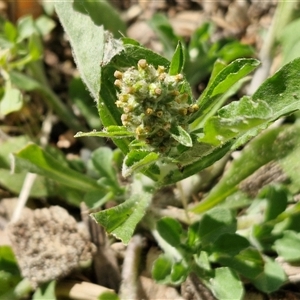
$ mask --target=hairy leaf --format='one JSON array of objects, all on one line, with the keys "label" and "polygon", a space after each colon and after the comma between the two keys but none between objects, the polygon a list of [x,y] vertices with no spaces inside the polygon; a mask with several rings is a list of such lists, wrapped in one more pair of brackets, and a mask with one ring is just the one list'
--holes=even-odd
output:
[{"label": "hairy leaf", "polygon": [[166,240],[170,245],[174,247],[178,247],[180,243],[180,234],[182,233],[182,229],[181,224],[176,220],[172,218],[166,217],[161,219],[157,222],[157,229],[162,238]]},{"label": "hairy leaf", "polygon": [[103,188],[97,184],[96,180],[93,179],[63,165],[55,158],[45,151],[40,147],[34,144],[30,144],[18,152],[14,154],[14,165],[17,170],[21,169],[26,170],[30,172],[39,174],[45,176],[69,187],[73,188],[77,190],[85,191],[96,190],[102,190]]},{"label": "hairy leaf", "polygon": [[257,288],[263,292],[267,293],[271,293],[277,290],[286,282],[287,278],[285,273],[281,266],[270,258],[269,257],[265,257],[265,263],[264,272],[263,272],[253,280],[252,281],[252,282],[255,286]]},{"label": "hairy leaf", "polygon": [[299,125],[296,124],[292,126],[284,126],[266,131],[251,141],[242,152],[240,157],[236,159],[216,186],[213,188],[205,199],[192,210],[195,212],[200,213],[205,211],[224,201],[226,197],[230,195],[237,190],[237,187],[240,182],[252,174],[259,168],[265,164],[273,160],[279,159],[285,156],[298,146],[300,141],[297,133],[299,132]]},{"label": "hairy leaf", "polygon": [[135,228],[137,224],[143,217],[145,213],[147,208],[151,201],[152,195],[145,192],[140,195],[134,195],[132,196],[122,204],[106,210],[91,214],[95,221],[104,227],[107,232],[113,235],[117,238],[122,240],[123,243],[127,244],[132,236],[134,232]]},{"label": "hairy leaf", "polygon": [[109,126],[102,131],[96,131],[96,130],[89,132],[86,133],[82,132],[77,132],[75,136],[76,138],[79,137],[85,137],[92,136],[97,137],[116,138],[124,138],[134,136],[134,133],[129,132],[124,126]]},{"label": "hairy leaf", "polygon": [[140,170],[153,163],[159,158],[159,154],[155,153],[156,152],[151,152],[139,150],[131,150],[124,159],[122,171],[122,176],[126,177],[130,175],[135,171]]},{"label": "hairy leaf", "polygon": [[190,136],[181,126],[176,126],[178,127],[172,127],[170,130],[171,136],[181,144],[187,147],[192,147],[193,143],[192,144],[192,140]]},{"label": "hairy leaf", "polygon": [[284,232],[283,237],[275,241],[275,249],[277,252],[279,256],[283,257],[285,261],[292,262],[299,262],[300,260],[300,255],[299,251],[300,245],[300,234],[289,230]]},{"label": "hairy leaf", "polygon": [[226,267],[221,267],[223,268],[218,268],[215,270],[215,274],[214,278],[212,278],[210,282],[212,290],[217,299],[222,300],[226,300],[230,299],[241,300],[243,299],[244,291],[243,285],[238,276],[236,272],[231,269]]},{"label": "hairy leaf", "polygon": [[224,234],[227,233],[233,234],[236,229],[236,221],[230,210],[228,210],[221,208],[214,208],[206,213],[200,221],[198,229],[198,233],[201,243],[204,247],[210,244],[215,243],[217,239]]},{"label": "hairy leaf", "polygon": [[199,110],[195,115],[196,120],[192,124],[193,129],[199,128],[201,124],[203,127],[203,120],[206,116],[213,108],[218,102],[221,95],[227,92],[228,89],[234,84],[247,75],[252,71],[259,65],[259,61],[252,59],[237,59],[221,70],[214,78],[198,100]]},{"label": "hairy leaf", "polygon": [[101,76],[101,63],[104,51],[104,30],[102,26],[98,26],[91,20],[89,16],[81,12],[74,10],[73,1],[60,1],[55,3],[56,11],[65,30],[69,37],[73,51],[74,57],[83,80],[92,94],[95,100],[99,99]]},{"label": "hairy leaf", "polygon": [[181,73],[182,70],[184,65],[184,56],[182,43],[179,41],[176,48],[173,56],[171,62],[169,72],[170,75],[175,75]]}]

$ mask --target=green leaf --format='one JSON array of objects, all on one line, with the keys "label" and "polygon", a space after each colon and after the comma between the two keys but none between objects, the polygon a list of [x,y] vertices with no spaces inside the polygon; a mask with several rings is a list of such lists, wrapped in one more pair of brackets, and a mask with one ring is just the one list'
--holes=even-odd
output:
[{"label": "green leaf", "polygon": [[116,172],[113,167],[112,163],[113,153],[111,149],[107,147],[101,147],[92,152],[92,160],[93,164],[101,176],[103,176],[107,178],[112,182],[116,182],[117,178],[116,177]]},{"label": "green leaf", "polygon": [[218,268],[215,270],[215,274],[214,278],[211,279],[210,284],[213,292],[217,299],[222,300],[236,299],[235,300],[243,299],[244,291],[243,285],[238,276],[236,272],[226,267],[221,267],[223,268]]},{"label": "green leaf", "polygon": [[199,253],[198,248],[195,252],[198,252],[194,255],[195,263],[202,269],[209,272],[212,270],[210,262],[208,255],[208,252],[204,251],[200,251]]},{"label": "green leaf", "polygon": [[84,195],[83,202],[91,209],[99,209],[99,208],[110,200],[114,198],[115,196],[113,192],[99,191],[90,191],[92,192],[88,192]]},{"label": "green leaf", "polygon": [[189,269],[182,263],[184,262],[175,262],[172,267],[170,278],[171,282],[171,284],[178,285],[185,281],[188,275],[189,271]]},{"label": "green leaf", "polygon": [[181,144],[187,147],[192,147],[193,145],[192,139],[191,138],[188,132],[187,132],[180,126],[176,126],[178,127],[172,127],[170,130],[171,136]]},{"label": "green leaf", "polygon": [[207,246],[207,245],[215,243],[217,239],[225,233],[229,233],[233,234],[236,229],[236,221],[231,211],[221,208],[216,207],[204,214],[200,222],[198,229],[198,234],[203,247]]},{"label": "green leaf", "polygon": [[30,140],[27,136],[23,136],[19,135],[21,136],[9,137],[7,140],[0,142],[0,168],[9,169],[10,169],[11,164],[10,163],[9,155],[14,152],[18,151],[26,145]]},{"label": "green leaf", "polygon": [[237,102],[233,102],[218,111],[218,115],[208,119],[204,126],[204,137],[199,138],[199,141],[217,146],[226,142],[231,139],[241,135],[245,132],[267,121],[273,114],[272,109],[263,101],[254,102],[248,97],[244,97]]},{"label": "green leaf", "polygon": [[5,91],[5,93],[3,97],[0,101],[0,116],[4,116],[12,112],[18,111],[22,108],[23,104],[23,98],[21,93],[20,90],[19,90],[15,88],[6,88]]},{"label": "green leaf", "polygon": [[155,280],[156,281],[161,284],[167,284],[178,285],[185,281],[190,271],[183,261],[178,261],[174,262],[174,261],[171,257],[166,254],[161,254],[154,262],[152,268],[152,276]]},{"label": "green leaf", "polygon": [[51,281],[48,283],[44,284],[36,289],[36,290],[33,295],[32,299],[35,300],[50,300],[48,299],[54,300],[56,299],[55,288],[56,285],[56,281]]},{"label": "green leaf", "polygon": [[252,230],[251,234],[259,247],[265,251],[272,251],[273,245],[277,238],[277,236],[276,235],[272,233],[274,229],[274,224],[267,223],[264,223],[260,224],[256,224],[252,225]]},{"label": "green leaf", "polygon": [[150,152],[141,150],[131,150],[126,156],[124,159],[123,163],[122,174],[124,177],[128,177],[130,175],[134,172],[142,169],[157,161],[160,155],[154,152]]},{"label": "green leaf", "polygon": [[18,37],[17,41],[20,42],[29,37],[37,32],[32,16],[23,16],[25,17],[21,17],[18,21],[17,27],[18,33]]},{"label": "green leaf", "polygon": [[41,36],[44,36],[48,34],[54,29],[56,25],[55,21],[51,18],[45,15],[42,15],[38,17],[35,22],[35,25]]},{"label": "green leaf", "polygon": [[248,45],[240,43],[239,41],[232,41],[234,42],[227,43],[222,47],[218,53],[218,56],[224,61],[228,63],[235,60],[235,59],[242,58],[251,57],[255,56],[255,49]]},{"label": "green leaf", "polygon": [[104,227],[106,231],[122,241],[123,243],[127,244],[132,236],[134,232],[136,226],[143,217],[149,204],[150,204],[152,196],[151,194],[145,192],[140,195],[133,195],[127,200],[123,203],[115,207],[96,213],[91,214],[95,221]]},{"label": "green leaf", "polygon": [[5,21],[3,29],[6,39],[12,43],[15,43],[18,33],[17,29],[11,22],[7,21]]},{"label": "green leaf", "polygon": [[297,58],[284,66],[271,77],[264,82],[254,94],[251,99],[255,102],[263,101],[273,110],[273,114],[261,125],[248,131],[244,135],[239,138],[234,146],[238,147],[246,142],[251,137],[255,135],[260,131],[266,127],[270,122],[274,121],[279,118],[290,114],[300,109],[300,91],[299,93],[300,84],[296,78],[299,73],[300,69],[300,58]]},{"label": "green leaf", "polygon": [[182,232],[182,228],[180,223],[176,220],[172,218],[166,217],[164,217],[157,222],[157,229],[159,233],[165,241],[174,247],[178,247],[180,244],[180,236]]},{"label": "green leaf", "polygon": [[279,128],[274,128],[264,132],[250,142],[243,150],[240,157],[238,159],[234,160],[231,166],[222,178],[203,201],[195,207],[193,209],[194,212],[199,213],[203,212],[211,208],[225,200],[225,198],[236,191],[240,182],[252,174],[262,166],[271,161],[279,159],[286,156],[290,152],[298,145],[300,141],[298,137],[299,125],[296,124],[292,126],[282,126]]},{"label": "green leaf", "polygon": [[259,60],[248,58],[250,59],[238,59],[234,61],[224,68],[215,76],[213,81],[211,81],[209,86],[207,87],[198,100],[199,110],[195,115],[195,121],[191,124],[193,130],[202,126],[205,119],[207,115],[212,110],[215,105],[217,105],[221,95],[227,92],[228,89],[234,84],[254,70],[259,64]]},{"label": "green leaf", "polygon": [[43,47],[40,38],[37,34],[34,34],[30,36],[28,45],[28,49],[30,57],[30,61],[32,61],[39,60],[41,57],[42,59],[43,51]]},{"label": "green leaf", "polygon": [[289,154],[284,157],[280,159],[279,164],[282,169],[284,174],[286,174],[289,179],[289,183],[288,186],[289,192],[295,195],[296,194],[300,191],[300,176],[298,176],[300,169],[299,153],[300,149],[300,143],[298,143]]},{"label": "green leaf", "polygon": [[265,257],[265,261],[266,261],[264,269],[264,272],[263,272],[253,280],[252,281],[256,288],[263,292],[268,293],[268,294],[273,292],[279,289],[287,280],[286,274],[282,268],[278,263],[267,257]]},{"label": "green leaf", "polygon": [[[238,254],[241,251],[246,248],[250,245],[248,240],[245,238],[237,234],[233,233],[226,233],[222,235],[212,244],[211,251],[216,253],[221,256],[224,255],[234,256]],[[214,256],[216,255],[215,253]]]},{"label": "green leaf", "polygon": [[108,1],[104,0],[79,0],[93,21],[97,25],[103,25],[105,29],[111,31],[115,37],[121,37],[122,34],[126,34],[126,26],[125,22],[121,19],[120,14]]},{"label": "green leaf", "polygon": [[124,138],[134,136],[134,133],[128,131],[126,127],[124,126],[109,126],[102,131],[98,131],[94,130],[90,132],[85,133],[81,132],[77,132],[75,136],[76,138],[79,137],[85,137],[92,136],[97,137],[116,138]]},{"label": "green leaf", "polygon": [[[27,172],[18,173],[12,174],[10,170],[0,169],[0,185],[5,188],[9,191],[13,193],[18,194],[21,192]],[[31,190],[30,191],[30,196],[40,198],[42,197],[53,196],[55,195],[55,190],[53,182],[47,178],[42,177],[38,176],[35,180]]]},{"label": "green leaf", "polygon": [[12,82],[15,86],[24,91],[28,91],[39,90],[41,89],[41,86],[39,82],[31,78],[20,72],[14,71],[10,71],[9,74]]},{"label": "green leaf", "polygon": [[102,190],[101,186],[99,186],[95,180],[78,172],[71,169],[66,166],[62,165],[61,162],[56,159],[38,146],[34,144],[30,144],[24,148],[20,151],[14,154],[14,163],[17,170],[26,170],[30,172],[39,174],[47,177],[67,186],[81,191]]},{"label": "green leaf", "polygon": [[175,183],[183,179],[193,175],[211,165],[215,162],[220,159],[229,152],[234,142],[235,141],[231,141],[222,146],[216,147],[203,143],[194,142],[194,145],[186,151],[174,159],[174,160],[180,164],[183,162],[184,168],[180,169],[172,169],[162,178],[158,181],[158,185],[162,186],[170,184]]},{"label": "green leaf", "polygon": [[258,196],[260,198],[265,198],[267,201],[267,205],[265,213],[265,222],[275,219],[278,215],[285,211],[287,207],[288,201],[288,193],[287,189],[277,185],[270,185],[262,189]]},{"label": "green leaf", "polygon": [[120,193],[124,190],[121,188],[117,178],[117,174],[116,170],[113,165],[113,153],[111,149],[107,147],[100,147],[92,153],[92,157],[91,157],[93,164],[98,172],[99,172],[100,177],[103,177],[107,179],[105,183],[111,187],[116,193]]},{"label": "green leaf", "polygon": [[92,94],[95,100],[99,100],[101,77],[101,63],[103,58],[104,48],[104,30],[102,26],[96,26],[90,17],[74,10],[72,1],[60,1],[55,3],[55,8],[59,18],[65,30],[69,37],[77,65],[83,80]]},{"label": "green leaf", "polygon": [[7,246],[1,246],[0,249],[0,298],[2,299],[3,294],[8,293],[16,286],[21,279],[21,275],[19,271],[18,265],[12,250],[11,247]]},{"label": "green leaf", "polygon": [[165,255],[160,255],[155,261],[152,268],[152,276],[158,283],[165,284],[170,283],[170,277],[172,269],[172,265],[173,263],[171,258]]},{"label": "green leaf", "polygon": [[170,75],[175,75],[181,73],[184,65],[184,56],[182,44],[179,40],[178,43],[171,61],[169,72]]},{"label": "green leaf", "polygon": [[271,119],[268,121],[273,121],[280,117],[291,113],[295,111],[300,109],[300,84],[296,77],[299,75],[300,67],[300,58],[297,58],[284,66],[278,71],[270,78],[265,81],[253,95],[252,100],[255,102],[262,100],[268,104],[274,112]]},{"label": "green leaf", "polygon": [[261,254],[257,249],[251,248],[246,248],[238,254],[234,256],[228,255],[219,256],[216,261],[224,266],[230,267],[246,278],[251,279],[255,279],[258,275],[262,273],[264,269],[264,261]]},{"label": "green leaf", "polygon": [[283,257],[285,261],[292,262],[299,262],[300,260],[300,255],[299,251],[300,247],[300,234],[289,230],[290,231],[285,231],[282,238],[276,240],[275,243],[275,249],[277,252],[279,256]]}]

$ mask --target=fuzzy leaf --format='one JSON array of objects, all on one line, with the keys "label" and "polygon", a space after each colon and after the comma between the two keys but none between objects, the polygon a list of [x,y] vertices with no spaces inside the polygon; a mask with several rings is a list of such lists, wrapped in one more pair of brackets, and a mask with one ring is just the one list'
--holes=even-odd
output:
[{"label": "fuzzy leaf", "polygon": [[298,146],[300,142],[298,133],[300,125],[296,124],[292,126],[283,126],[279,128],[274,128],[263,133],[249,143],[242,152],[240,157],[236,159],[216,186],[213,188],[205,199],[193,209],[194,212],[199,213],[203,212],[213,207],[226,199],[226,197],[230,195],[237,190],[237,187],[240,182],[252,174],[259,168],[265,164],[273,160],[279,159],[285,156]]},{"label": "fuzzy leaf", "polygon": [[134,172],[142,169],[147,166],[148,166],[153,163],[159,158],[159,154],[152,152],[145,151],[139,150],[133,150],[128,153],[124,159],[123,163],[122,174],[124,177],[128,177],[130,175]]},{"label": "fuzzy leaf", "polygon": [[213,244],[218,238],[224,234],[229,234],[227,233],[233,234],[236,229],[236,221],[230,210],[228,210],[221,208],[214,208],[206,213],[201,220],[198,229],[198,234],[200,238],[201,242],[204,247],[209,244]]},{"label": "fuzzy leaf", "polygon": [[7,246],[0,246],[0,298],[3,299],[12,299],[13,295],[13,290],[17,284],[21,281],[22,278],[20,273],[16,259],[12,250],[11,247]]},{"label": "fuzzy leaf", "polygon": [[226,267],[221,267],[223,268],[217,268],[215,271],[215,275],[213,279],[212,278],[210,282],[212,290],[217,299],[222,300],[234,299],[236,300],[243,299],[244,291],[243,285],[235,271],[231,269]]},{"label": "fuzzy leaf", "polygon": [[218,111],[218,115],[210,118],[204,125],[204,137],[199,138],[199,142],[203,142],[217,146],[224,143],[233,138],[241,135],[245,132],[269,120],[273,115],[273,111],[266,102],[262,101],[253,102],[250,97],[244,97],[236,102],[231,103]]},{"label": "fuzzy leaf", "polygon": [[286,274],[282,268],[278,263],[267,257],[265,257],[265,264],[264,271],[251,282],[255,285],[256,289],[257,288],[263,292],[268,293],[268,294],[273,292],[279,289],[287,280]]},{"label": "fuzzy leaf", "polygon": [[145,213],[147,208],[151,201],[152,195],[148,193],[144,192],[143,194],[131,196],[128,200],[121,204],[112,208],[106,210],[91,214],[95,221],[104,227],[106,231],[122,241],[123,243],[127,244],[132,236],[134,232],[136,226],[140,221],[143,217]]},{"label": "fuzzy leaf", "polygon": [[189,273],[189,269],[182,263],[184,262],[175,262],[172,267],[172,269],[170,279],[171,279],[170,283],[174,285],[178,285],[185,281]]},{"label": "fuzzy leaf", "polygon": [[30,172],[39,174],[47,177],[67,186],[81,191],[102,190],[103,188],[97,184],[96,180],[95,180],[61,164],[61,162],[48,153],[40,147],[34,144],[30,144],[18,152],[14,154],[14,165],[17,170],[26,170]]},{"label": "fuzzy leaf", "polygon": [[180,164],[183,163],[184,168],[180,169],[172,169],[162,178],[159,179],[161,180],[157,183],[161,186],[166,185],[177,182],[183,179],[193,175],[211,165],[215,162],[220,159],[229,152],[234,142],[235,141],[231,141],[219,147],[214,147],[210,145],[202,143],[194,143],[194,146],[190,148],[186,151],[177,157],[176,157],[175,161]]},{"label": "fuzzy leaf", "polygon": [[122,191],[122,189],[118,181],[117,177],[117,173],[113,163],[113,151],[108,147],[100,147],[93,152],[91,157],[93,165],[98,172],[101,178],[100,180],[104,180],[106,187],[107,185],[111,188],[117,193],[123,192]]},{"label": "fuzzy leaf", "polygon": [[98,26],[91,20],[89,16],[74,9],[75,1],[60,1],[55,3],[55,8],[61,23],[69,37],[77,65],[83,80],[92,94],[94,99],[98,101],[100,92],[101,74],[101,66],[104,50],[104,30],[102,26]]},{"label": "fuzzy leaf", "polygon": [[256,249],[250,247],[243,250],[238,254],[234,256],[225,254],[220,252],[220,255],[216,259],[216,261],[224,266],[230,267],[242,275],[246,278],[251,279],[255,279],[258,275],[262,273],[264,269],[264,261],[260,252]]},{"label": "fuzzy leaf", "polygon": [[5,93],[2,99],[0,99],[0,118],[2,115],[2,117],[12,112],[18,111],[22,108],[23,104],[23,98],[21,93],[19,89],[13,88],[5,88]]},{"label": "fuzzy leaf", "polygon": [[212,248],[211,248],[213,252],[217,252],[221,255],[227,255],[232,256],[236,255],[245,248],[249,247],[249,243],[247,239],[237,234],[233,233],[226,233],[222,235],[213,243]]},{"label": "fuzzy leaf", "polygon": [[217,104],[220,97],[223,94],[233,85],[252,71],[259,65],[259,61],[255,59],[237,59],[221,70],[214,78],[214,79],[207,88],[202,94],[198,101],[198,104],[200,108],[198,112],[195,115],[196,120],[193,122],[192,127],[194,129],[198,128],[202,121],[209,112]]},{"label": "fuzzy leaf", "polygon": [[297,58],[284,66],[278,71],[270,78],[266,80],[254,94],[252,98],[253,101],[257,102],[261,100],[265,101],[272,109],[274,112],[270,121],[275,120],[280,117],[291,113],[295,111],[300,109],[300,84],[298,78],[300,70],[300,58]]},{"label": "fuzzy leaf", "polygon": [[238,147],[243,144],[263,129],[270,123],[281,117],[288,115],[300,109],[300,84],[297,78],[300,71],[300,58],[297,58],[284,66],[271,77],[264,82],[254,94],[252,97],[252,101],[256,102],[263,101],[273,110],[273,114],[269,116],[266,115],[266,120],[259,126],[250,130],[236,140],[234,147]]},{"label": "fuzzy leaf", "polygon": [[181,126],[176,126],[178,127],[172,127],[170,130],[171,136],[181,144],[187,147],[192,147],[193,145],[192,140],[190,136]]},{"label": "fuzzy leaf", "polygon": [[300,245],[300,234],[295,232],[296,231],[285,231],[282,238],[276,240],[275,243],[275,249],[277,252],[279,256],[283,257],[286,261],[291,262],[299,262],[300,260],[300,251],[299,253]]},{"label": "fuzzy leaf", "polygon": [[108,127],[102,131],[93,131],[85,133],[83,132],[77,132],[75,136],[73,137],[85,137],[92,136],[97,137],[116,138],[125,138],[129,137],[134,136],[134,134],[130,132],[123,126],[110,126]]},{"label": "fuzzy leaf", "polygon": [[152,277],[158,282],[162,284],[166,283],[170,283],[170,277],[172,269],[172,264],[173,262],[171,258],[165,255],[160,255],[155,261],[152,268]]},{"label": "fuzzy leaf", "polygon": [[184,56],[182,44],[179,40],[173,56],[171,62],[169,72],[170,75],[175,75],[181,73],[184,65]]},{"label": "fuzzy leaf", "polygon": [[33,300],[42,300],[55,299],[56,297],[55,291],[56,281],[53,280],[53,281],[48,282],[37,288],[32,297]]},{"label": "fuzzy leaf", "polygon": [[180,235],[182,232],[182,228],[180,223],[176,220],[172,218],[166,217],[164,217],[157,222],[157,229],[162,238],[166,240],[170,245],[174,247],[178,247],[180,243]]},{"label": "fuzzy leaf", "polygon": [[267,206],[265,211],[264,220],[266,222],[273,220],[280,214],[284,212],[287,207],[288,203],[288,193],[287,189],[281,186],[275,185],[271,185],[264,187],[260,192],[258,196],[260,198],[266,199],[267,203]]}]

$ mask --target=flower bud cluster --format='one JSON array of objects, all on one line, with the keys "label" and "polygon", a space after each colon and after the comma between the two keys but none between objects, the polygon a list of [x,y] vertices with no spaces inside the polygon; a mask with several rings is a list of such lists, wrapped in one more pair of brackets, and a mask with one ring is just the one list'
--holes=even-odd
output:
[{"label": "flower bud cluster", "polygon": [[130,131],[134,132],[137,140],[142,140],[148,145],[150,149],[164,153],[179,143],[171,137],[170,129],[181,125],[183,129],[187,129],[189,116],[199,108],[196,104],[190,104],[190,97],[188,93],[184,92],[184,80],[182,74],[173,75],[169,75],[163,66],[159,66],[156,68],[144,59],[138,61],[137,67],[132,67],[123,72],[115,71],[114,75],[116,79],[114,85],[119,88],[118,99],[115,104],[124,111],[121,117],[122,124]]}]

